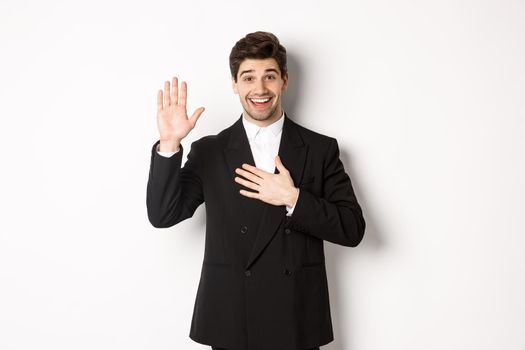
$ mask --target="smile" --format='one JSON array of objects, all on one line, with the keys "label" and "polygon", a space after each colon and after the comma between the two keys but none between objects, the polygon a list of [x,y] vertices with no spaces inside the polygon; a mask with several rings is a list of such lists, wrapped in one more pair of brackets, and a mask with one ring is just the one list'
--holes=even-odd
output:
[{"label": "smile", "polygon": [[265,107],[270,103],[271,99],[272,98],[249,98],[250,102],[257,108],[263,108]]}]

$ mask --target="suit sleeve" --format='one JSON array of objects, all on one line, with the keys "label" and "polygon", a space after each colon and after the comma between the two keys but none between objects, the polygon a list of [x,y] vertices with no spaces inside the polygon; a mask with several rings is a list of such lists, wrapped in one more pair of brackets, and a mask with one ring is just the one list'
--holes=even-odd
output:
[{"label": "suit sleeve", "polygon": [[336,139],[332,138],[324,165],[323,178],[323,196],[319,197],[301,187],[293,214],[287,220],[286,226],[290,228],[336,244],[354,247],[358,245],[364,236],[365,224],[361,208],[354,193],[350,178],[346,173],[339,157],[339,148]]},{"label": "suit sleeve", "polygon": [[154,145],[151,151],[151,159],[147,189],[147,196],[146,200],[148,219],[153,226],[159,228],[165,228],[170,227],[188,218],[192,217],[198,206],[203,203],[204,199],[203,188],[200,168],[199,163],[199,153],[195,142],[191,144],[186,163],[181,169],[182,156],[184,148],[181,144],[178,152],[168,158],[157,153],[157,146],[161,141],[157,141]]}]

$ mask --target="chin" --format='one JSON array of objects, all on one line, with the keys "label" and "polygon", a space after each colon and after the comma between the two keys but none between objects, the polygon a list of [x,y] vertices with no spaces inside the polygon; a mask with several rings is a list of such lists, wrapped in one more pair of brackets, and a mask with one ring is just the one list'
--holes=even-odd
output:
[{"label": "chin", "polygon": [[250,114],[250,116],[254,119],[261,121],[263,121],[271,118],[272,114],[264,115],[261,116],[259,115]]},{"label": "chin", "polygon": [[251,110],[252,109],[247,109],[247,111],[250,117],[256,120],[260,121],[264,121],[269,119],[276,113],[277,107],[266,114],[260,114],[260,112]]}]

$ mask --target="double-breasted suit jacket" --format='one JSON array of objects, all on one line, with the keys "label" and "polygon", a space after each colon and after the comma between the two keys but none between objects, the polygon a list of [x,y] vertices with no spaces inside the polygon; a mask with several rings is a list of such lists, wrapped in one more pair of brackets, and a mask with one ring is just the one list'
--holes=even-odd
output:
[{"label": "double-breasted suit jacket", "polygon": [[192,216],[199,205],[205,202],[206,224],[204,256],[189,335],[196,342],[233,350],[300,350],[327,344],[333,340],[323,241],[353,247],[359,244],[364,234],[365,222],[350,180],[339,158],[339,151],[336,139],[312,131],[292,121],[285,112],[282,134],[278,154],[300,191],[293,214],[287,218],[285,206],[276,206],[241,195],[239,191],[243,186],[234,181],[236,168],[240,168],[243,163],[255,164],[241,117],[232,125],[216,135],[206,136],[192,143],[185,164],[181,167],[183,147],[169,159],[155,152],[159,141],[153,145],[147,190],[147,206],[148,218],[154,227],[163,228],[170,227]]}]

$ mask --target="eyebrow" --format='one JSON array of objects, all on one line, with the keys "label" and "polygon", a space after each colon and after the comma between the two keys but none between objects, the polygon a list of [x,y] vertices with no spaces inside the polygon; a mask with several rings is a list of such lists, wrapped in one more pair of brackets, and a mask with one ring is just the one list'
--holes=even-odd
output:
[{"label": "eyebrow", "polygon": [[[246,70],[241,72],[239,76],[240,77],[245,73],[251,73],[255,71],[252,69],[248,70]],[[270,69],[266,69],[265,72],[274,72],[278,74],[280,73],[275,69],[273,68],[268,68]]]}]

